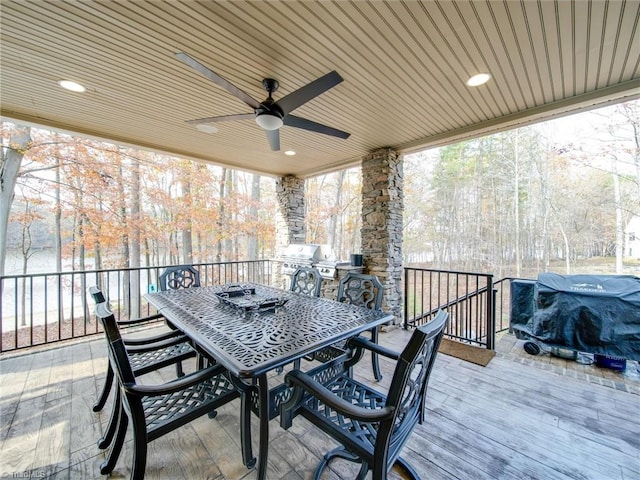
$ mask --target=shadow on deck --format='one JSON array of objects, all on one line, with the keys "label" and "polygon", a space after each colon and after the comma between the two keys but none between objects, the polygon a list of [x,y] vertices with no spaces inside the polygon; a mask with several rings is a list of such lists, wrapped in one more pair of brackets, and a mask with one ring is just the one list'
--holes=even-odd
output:
[{"label": "shadow on deck", "polygon": [[[545,355],[529,357],[515,338],[507,334],[498,341],[497,355],[485,368],[440,353],[429,386],[427,421],[417,428],[404,451],[423,478],[433,480],[457,479],[626,480],[640,478],[640,380],[636,362],[630,362],[624,374]],[[102,338],[0,357],[0,410],[2,418],[0,438],[0,478],[35,478],[80,479],[103,478],[98,471],[105,454],[95,446],[108,419],[109,405],[98,415],[91,410],[105,373],[106,349]],[[204,479],[231,480],[256,478],[242,464],[239,443],[239,400],[222,407],[215,419],[202,418],[149,444],[146,479]],[[322,455],[334,446],[331,440],[306,421],[298,418],[288,432],[281,429],[276,419],[270,424],[269,480],[308,480]],[[357,471],[349,464],[337,462],[323,479],[352,479]],[[381,335],[381,343],[398,350],[410,333],[396,329]],[[129,441],[111,478],[128,478],[131,453]],[[173,367],[144,377],[150,383],[173,378]],[[380,359],[384,375],[380,388],[389,386],[393,362]],[[372,382],[371,368],[365,360],[355,371],[362,381]],[[404,478],[394,470],[389,478]]]}]

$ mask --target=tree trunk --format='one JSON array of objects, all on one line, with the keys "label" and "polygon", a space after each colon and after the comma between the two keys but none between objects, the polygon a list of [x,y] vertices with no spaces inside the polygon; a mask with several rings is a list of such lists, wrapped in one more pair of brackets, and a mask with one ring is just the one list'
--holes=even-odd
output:
[{"label": "tree trunk", "polygon": [[520,206],[519,191],[520,187],[519,180],[519,129],[515,129],[514,162],[514,231],[515,233],[514,244],[516,260],[516,276],[521,277],[521,256],[520,233]]},{"label": "tree trunk", "polygon": [[563,228],[561,224],[559,224],[559,228],[563,238],[565,250],[565,266],[566,272],[565,272],[568,276],[571,272],[570,261],[570,250],[569,241],[564,229]]},{"label": "tree trunk", "polygon": [[[121,226],[121,260],[122,267],[126,269],[130,267],[129,225],[128,226],[127,216],[125,183],[124,170],[120,163],[118,170],[118,200],[120,214],[119,219]],[[123,292],[124,310],[129,317],[132,318],[131,305],[130,301],[131,295],[131,275],[129,271],[124,271],[122,284]]]},{"label": "tree trunk", "polygon": [[[54,217],[56,269],[57,273],[62,272],[62,224],[61,220],[62,216],[61,187],[61,166],[60,157],[56,154],[55,183],[55,196]],[[58,295],[58,305],[60,313],[64,311],[64,298],[62,288],[58,288],[57,297]]]},{"label": "tree trunk", "polygon": [[330,217],[328,237],[328,242],[332,250],[336,251],[337,232],[338,222],[338,216],[341,211],[340,207],[342,199],[344,179],[345,178],[346,170],[341,170],[338,175],[336,190],[336,194],[334,198],[334,205]]},{"label": "tree trunk", "polygon": [[182,239],[183,259],[185,264],[193,264],[193,252],[192,229],[191,214],[192,216],[191,183],[190,174],[186,173],[185,178],[183,178],[183,189],[184,217],[182,233]]},{"label": "tree trunk", "polygon": [[[141,235],[140,231],[141,223],[140,212],[141,208],[140,201],[140,162],[134,157],[132,157],[131,174],[132,172],[132,184],[130,208],[131,230],[131,248],[130,252],[131,258],[130,263],[131,267],[141,267]],[[131,288],[131,301],[130,316],[138,318],[141,316],[140,297],[141,292],[140,277],[140,270],[132,272],[130,288]]]},{"label": "tree trunk", "polygon": [[623,274],[623,268],[624,238],[624,230],[622,206],[619,177],[617,173],[617,160],[614,157],[614,168],[616,172],[612,173],[614,190],[616,223],[616,240],[615,245],[616,267],[616,274]]},{"label": "tree trunk", "polygon": [[10,137],[10,148],[2,148],[2,163],[0,166],[0,275],[4,275],[5,269],[7,237],[8,222],[17,179],[20,169],[23,157],[30,147],[32,140],[30,136],[30,127],[21,127]]},{"label": "tree trunk", "polygon": [[[255,174],[252,176],[251,193],[251,205],[249,211],[250,218],[257,219],[258,217],[258,206],[260,202],[260,175]],[[258,243],[258,232],[250,232],[247,248],[247,258],[250,260],[255,260],[259,258]]]},{"label": "tree trunk", "polygon": [[224,231],[225,213],[224,200],[225,202],[225,189],[226,183],[227,169],[223,167],[219,186],[219,197],[218,218],[217,247],[216,262],[221,262],[223,258],[223,247],[222,236]]},{"label": "tree trunk", "polygon": [[[231,235],[229,225],[227,225],[224,243],[224,257],[226,261],[234,260],[233,256],[234,248],[234,239],[238,238],[238,234]],[[236,173],[232,170],[227,171],[227,184],[226,189],[228,200],[230,201],[234,200],[235,192],[237,191],[236,186]],[[234,224],[235,217],[237,210],[234,203],[232,211],[226,213],[229,223]]]},{"label": "tree trunk", "polygon": [[[32,244],[31,227],[33,220],[30,215],[30,205],[29,201],[25,199],[25,219],[22,228],[22,240],[21,244],[22,262],[22,274],[26,275],[28,272],[28,261],[31,255]],[[21,287],[21,326],[27,326],[26,317],[26,277],[21,279],[22,286]]]}]

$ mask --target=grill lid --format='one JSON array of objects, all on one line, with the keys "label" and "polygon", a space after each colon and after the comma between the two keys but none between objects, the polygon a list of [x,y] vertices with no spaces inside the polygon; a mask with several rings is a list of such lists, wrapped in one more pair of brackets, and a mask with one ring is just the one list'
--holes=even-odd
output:
[{"label": "grill lid", "polygon": [[285,249],[282,256],[287,259],[295,259],[315,263],[323,261],[330,261],[334,259],[333,251],[329,245],[313,244],[289,244]]}]

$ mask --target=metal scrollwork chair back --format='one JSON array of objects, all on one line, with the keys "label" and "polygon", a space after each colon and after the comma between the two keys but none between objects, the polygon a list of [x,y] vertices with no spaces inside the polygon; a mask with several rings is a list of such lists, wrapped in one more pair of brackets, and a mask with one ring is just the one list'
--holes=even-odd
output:
[{"label": "metal scrollwork chair back", "polygon": [[382,305],[384,289],[382,284],[376,276],[350,272],[339,282],[337,296],[338,301],[364,307],[370,309],[380,310]]},{"label": "metal scrollwork chair back", "polygon": [[159,278],[160,289],[163,291],[170,290],[174,290],[183,288],[200,287],[200,278],[199,271],[194,267],[190,265],[183,265],[179,266],[174,266],[166,268]]},{"label": "metal scrollwork chair back", "polygon": [[[382,305],[384,291],[384,287],[376,276],[350,272],[339,282],[337,296],[338,301],[370,309],[380,310]],[[314,354],[314,359],[322,361],[328,361],[345,352],[345,343],[341,343],[333,345]],[[374,376],[377,381],[381,381],[382,377],[379,365],[378,354],[372,351],[372,365]],[[377,343],[378,339],[378,326],[370,331],[372,341]]]},{"label": "metal scrollwork chair back", "polygon": [[106,302],[96,305],[96,316],[102,323],[107,339],[109,354],[109,360],[118,380],[118,395],[115,401],[117,412],[117,431],[108,458],[100,465],[100,472],[104,475],[110,474],[114,469],[124,443],[128,425],[131,420],[133,435],[133,459],[130,479],[137,480],[144,478],[148,443],[205,414],[214,415],[216,409],[239,396],[238,391],[231,382],[225,369],[220,365],[214,365],[161,385],[144,385],[138,384],[116,321]]},{"label": "metal scrollwork chair back", "polygon": [[322,282],[323,280],[319,270],[313,267],[298,267],[292,276],[290,290],[302,294],[313,297],[319,297],[321,293]]},{"label": "metal scrollwork chair back", "polygon": [[[357,337],[349,341],[355,349],[354,357],[347,362],[343,373],[324,382],[317,380],[298,370],[291,371],[285,377],[285,382],[294,388],[291,398],[281,406],[281,426],[286,429],[290,427],[295,416],[301,415],[343,445],[325,455],[318,466],[313,478],[317,480],[330,461],[337,457],[362,464],[357,479],[362,480],[372,470],[372,480],[384,480],[394,464],[398,464],[415,480],[419,480],[419,475],[407,461],[400,456],[401,450],[417,424],[424,421],[427,386],[439,346],[448,318],[448,313],[440,310],[431,322],[415,329],[409,342],[400,354],[391,351],[363,337]],[[363,349],[370,349],[397,361],[390,387],[386,395],[354,379],[349,368],[363,356]]]}]

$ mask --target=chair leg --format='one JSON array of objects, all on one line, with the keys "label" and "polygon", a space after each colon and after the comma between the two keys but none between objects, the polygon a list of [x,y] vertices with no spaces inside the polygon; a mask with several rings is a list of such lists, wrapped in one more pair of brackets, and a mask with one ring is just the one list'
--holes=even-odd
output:
[{"label": "chair leg", "polygon": [[183,370],[182,361],[178,361],[176,364],[176,373],[178,378],[183,377],[185,374]]},{"label": "chair leg", "polygon": [[93,412],[97,412],[101,411],[104,407],[108,398],[110,392],[114,377],[114,373],[109,362],[106,375],[105,380],[102,391],[98,399],[92,408]]},{"label": "chair leg", "polygon": [[[378,382],[382,380],[382,375],[380,370],[379,361],[379,357],[377,353],[372,352],[372,364],[374,376]],[[377,327],[371,330],[371,339],[373,343],[378,343],[378,329]]]},{"label": "chair leg", "polygon": [[106,431],[102,438],[98,442],[97,446],[101,449],[106,449],[110,444],[116,432],[118,425],[120,413],[121,405],[121,394],[120,389],[117,389],[116,394],[112,408],[111,414]]},{"label": "chair leg", "polygon": [[315,472],[312,480],[320,480],[321,475],[324,470],[334,458],[341,458],[351,462],[360,463],[361,467],[355,480],[364,480],[369,470],[369,465],[356,455],[348,451],[343,447],[338,447],[324,455]]},{"label": "chair leg", "polygon": [[415,470],[404,458],[400,457],[399,456],[396,460],[395,464],[400,466],[409,476],[409,480],[421,480],[419,475]]},{"label": "chair leg", "polygon": [[372,353],[372,363],[374,376],[375,378],[378,382],[382,380],[382,375],[380,370],[378,354]]},{"label": "chair leg", "polygon": [[128,424],[128,417],[120,405],[118,409],[120,414],[119,415],[117,433],[115,440],[113,443],[112,449],[108,457],[100,466],[100,474],[105,475],[110,474],[114,469],[121,451],[124,441]]},{"label": "chair leg", "polygon": [[133,438],[134,449],[131,475],[129,480],[142,480],[144,477],[146,467],[147,447],[147,439],[146,424],[142,407],[137,415],[131,414],[134,418],[132,422]]}]

